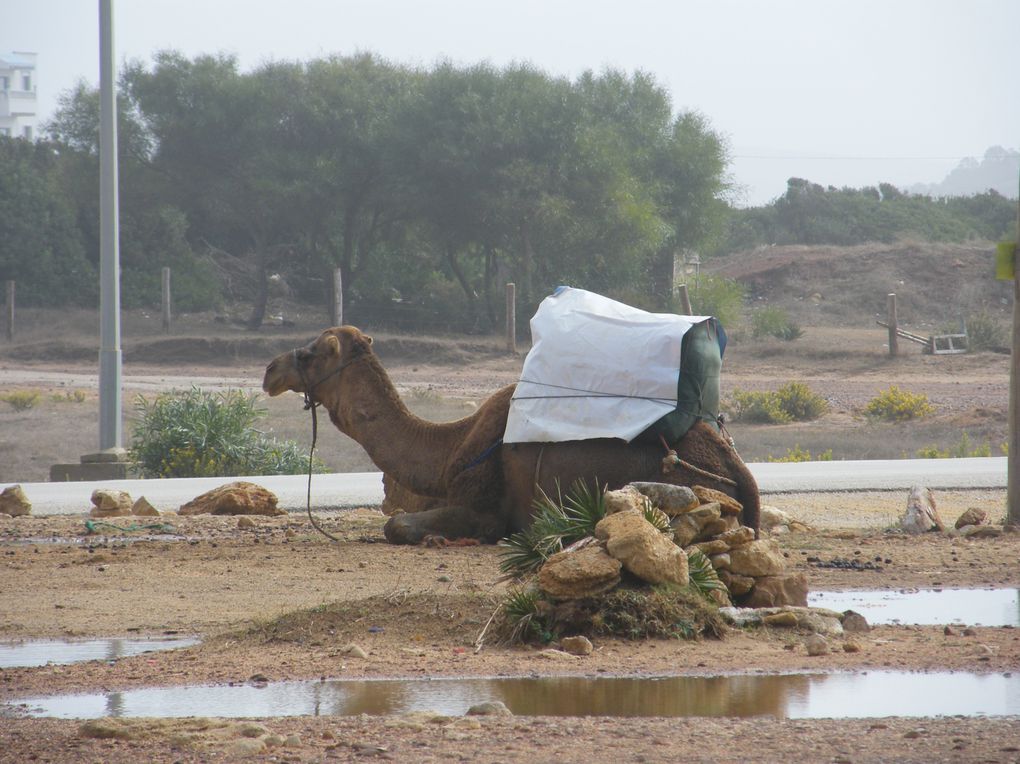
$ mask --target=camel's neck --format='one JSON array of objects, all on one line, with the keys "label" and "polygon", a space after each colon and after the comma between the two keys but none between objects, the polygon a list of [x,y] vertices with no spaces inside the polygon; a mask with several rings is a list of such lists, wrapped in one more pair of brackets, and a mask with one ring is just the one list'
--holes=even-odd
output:
[{"label": "camel's neck", "polygon": [[347,366],[329,387],[318,392],[318,396],[329,412],[332,421],[340,430],[360,444],[379,468],[414,493],[437,496],[446,494],[443,470],[445,459],[463,437],[463,427],[456,423],[434,423],[423,420],[411,413],[401,400],[387,373],[373,353],[367,353],[363,358]]}]

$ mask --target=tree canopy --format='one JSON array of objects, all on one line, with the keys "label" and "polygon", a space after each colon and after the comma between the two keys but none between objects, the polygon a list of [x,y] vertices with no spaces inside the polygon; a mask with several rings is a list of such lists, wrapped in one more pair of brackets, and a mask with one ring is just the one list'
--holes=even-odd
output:
[{"label": "tree canopy", "polygon": [[[785,195],[766,207],[734,211],[727,206],[726,144],[702,114],[676,111],[669,94],[650,74],[604,70],[566,80],[524,64],[458,66],[445,61],[427,69],[396,65],[371,54],[273,62],[243,72],[233,56],[186,56],[169,50],[123,69],[119,98],[122,300],[126,307],[158,303],[160,268],[174,269],[174,304],[185,310],[211,308],[223,301],[247,304],[252,328],[263,323],[271,285],[285,284],[298,299],[329,304],[332,268],[341,269],[346,316],[366,324],[396,305],[413,327],[487,330],[501,321],[503,283],[517,283],[520,316],[526,317],[560,283],[589,288],[652,309],[670,309],[674,260],[684,250],[716,251],[766,243],[849,243],[912,234],[942,240],[997,236],[1011,221],[1013,212],[994,192],[949,201],[907,194],[887,184],[861,189],[826,188],[793,178]],[[16,278],[24,303],[95,302],[98,255],[98,93],[82,84],[65,94],[43,144],[0,138],[0,278]]]}]

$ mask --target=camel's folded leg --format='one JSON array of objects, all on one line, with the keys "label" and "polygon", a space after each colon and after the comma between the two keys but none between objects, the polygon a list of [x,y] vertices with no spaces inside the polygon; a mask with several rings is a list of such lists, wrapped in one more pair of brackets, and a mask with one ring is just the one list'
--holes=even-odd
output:
[{"label": "camel's folded leg", "polygon": [[420,544],[427,536],[440,536],[450,540],[466,538],[478,539],[481,543],[494,543],[504,536],[506,531],[506,520],[495,513],[482,512],[459,506],[450,506],[410,513],[402,513],[394,515],[384,525],[384,534],[389,542],[395,544]]}]

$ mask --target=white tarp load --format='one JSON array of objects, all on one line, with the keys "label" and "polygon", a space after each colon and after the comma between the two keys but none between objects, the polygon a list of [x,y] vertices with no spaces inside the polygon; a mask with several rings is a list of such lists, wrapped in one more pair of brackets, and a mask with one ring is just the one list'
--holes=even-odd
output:
[{"label": "white tarp load", "polygon": [[556,442],[610,437],[629,441],[677,407],[679,372],[683,337],[689,329],[710,318],[650,313],[581,289],[562,287],[542,302],[531,322],[533,345],[527,356],[510,407],[504,442]]}]

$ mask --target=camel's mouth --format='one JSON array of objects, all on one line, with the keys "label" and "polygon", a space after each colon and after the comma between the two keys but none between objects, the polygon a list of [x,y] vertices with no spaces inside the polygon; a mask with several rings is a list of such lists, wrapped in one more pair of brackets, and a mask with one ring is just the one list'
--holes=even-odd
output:
[{"label": "camel's mouth", "polygon": [[272,361],[266,368],[262,384],[262,389],[271,397],[277,396],[289,390],[297,389],[288,382],[289,373],[286,373],[287,369],[282,368],[281,359],[277,358]]}]

